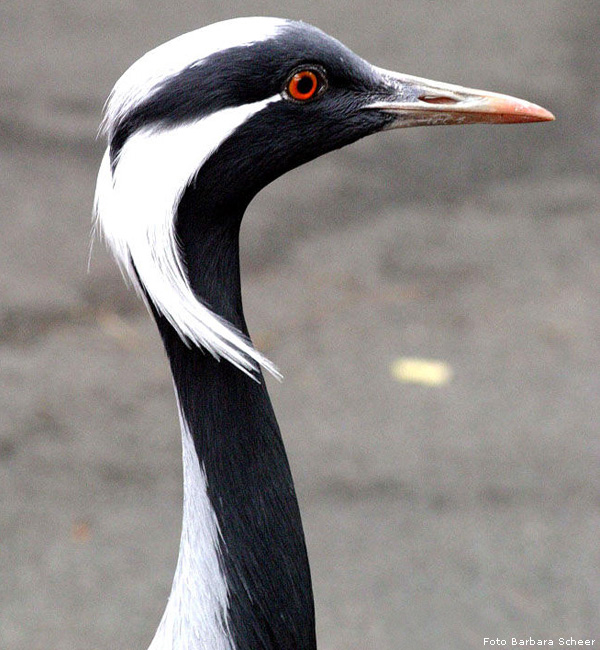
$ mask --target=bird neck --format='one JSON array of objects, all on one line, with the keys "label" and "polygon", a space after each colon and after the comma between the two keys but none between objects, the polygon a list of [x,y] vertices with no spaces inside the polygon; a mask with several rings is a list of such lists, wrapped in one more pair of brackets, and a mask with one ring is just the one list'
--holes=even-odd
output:
[{"label": "bird neck", "polygon": [[[286,453],[262,375],[257,382],[226,361],[219,361],[199,348],[186,346],[164,317],[156,317],[171,366],[180,409],[182,428],[184,471],[184,510],[180,553],[172,593],[156,638],[189,634],[189,645],[176,638],[177,648],[312,650],[316,648],[311,580],[299,510]],[[185,196],[178,210],[177,235],[182,247],[190,282],[196,295],[218,314],[247,334],[242,308],[238,248],[239,227],[243,210],[217,214]]]}]

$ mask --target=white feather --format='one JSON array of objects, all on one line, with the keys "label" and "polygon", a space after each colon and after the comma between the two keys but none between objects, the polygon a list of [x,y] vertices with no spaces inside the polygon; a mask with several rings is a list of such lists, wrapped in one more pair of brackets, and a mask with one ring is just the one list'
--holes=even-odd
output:
[{"label": "white feather", "polygon": [[[281,96],[277,95],[264,101],[222,110],[195,122],[178,127],[141,129],[130,136],[119,153],[117,166],[113,176],[108,149],[99,170],[95,201],[95,230],[101,231],[112,249],[123,273],[145,298],[138,281],[138,276],[151,301],[173,326],[185,342],[203,347],[216,357],[224,357],[251,376],[260,364],[276,376],[281,377],[275,366],[256,350],[246,338],[231,325],[213,313],[195,297],[189,284],[175,237],[175,220],[177,205],[187,186],[212,152],[250,117]],[[135,106],[149,97],[167,80],[190,66],[199,66],[210,55],[275,37],[288,21],[276,18],[248,17],[224,21],[184,34],[148,52],[130,67],[117,82],[108,99],[101,128],[110,137],[121,121]]]},{"label": "white feather", "polygon": [[115,172],[111,173],[109,150],[105,154],[98,176],[95,205],[97,221],[123,272],[139,290],[137,275],[154,305],[168,320],[184,341],[203,347],[216,357],[223,357],[248,374],[253,374],[258,363],[277,376],[279,371],[231,325],[216,315],[198,300],[191,289],[176,240],[175,227],[176,210],[183,193],[206,159],[246,120],[273,102],[281,100],[281,94],[265,100],[237,107],[223,109],[195,122],[161,130],[144,128],[131,135],[121,150]]},{"label": "white feather", "polygon": [[220,532],[218,522],[207,492],[206,474],[199,462],[189,428],[179,408],[182,437],[183,471],[184,485],[183,520],[179,555],[169,601],[149,650],[235,650],[228,628],[228,592],[226,580],[221,570],[219,559]]}]

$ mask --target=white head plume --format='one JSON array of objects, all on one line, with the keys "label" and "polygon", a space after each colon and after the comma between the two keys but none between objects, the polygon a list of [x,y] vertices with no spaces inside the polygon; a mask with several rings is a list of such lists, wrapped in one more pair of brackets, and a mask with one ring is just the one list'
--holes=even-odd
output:
[{"label": "white head plume", "polygon": [[[98,175],[95,202],[96,223],[112,250],[124,274],[145,298],[144,291],[158,311],[164,315],[185,342],[202,347],[218,358],[223,357],[251,376],[259,364],[278,377],[278,371],[241,333],[199,301],[192,291],[176,239],[175,222],[178,205],[184,192],[208,157],[244,122],[271,103],[282,99],[279,94],[264,100],[217,111],[193,122],[167,127],[143,127],[134,132],[126,141],[119,153],[114,171],[111,167],[110,147],[106,151]],[[274,19],[253,18],[228,21],[239,24],[239,30],[224,29],[221,23],[184,35],[149,52],[131,67],[117,83],[107,104],[103,128],[110,136],[119,123],[136,105],[154,92],[164,81],[190,65],[201,65],[203,59],[216,51],[254,42],[274,35],[285,22]]]}]

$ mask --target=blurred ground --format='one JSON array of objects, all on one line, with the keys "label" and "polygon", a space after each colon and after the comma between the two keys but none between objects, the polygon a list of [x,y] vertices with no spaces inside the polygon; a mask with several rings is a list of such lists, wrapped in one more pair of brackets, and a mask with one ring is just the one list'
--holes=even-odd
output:
[{"label": "blurred ground", "polygon": [[[567,0],[418,2],[306,3],[245,2],[243,13],[295,17],[317,24],[375,63],[409,73],[519,95],[548,107],[559,117],[553,125],[410,130],[377,136],[297,170],[266,189],[252,205],[243,230],[246,312],[257,343],[284,372],[285,382],[271,386],[302,503],[315,584],[321,650],[483,648],[483,637],[593,638],[600,634],[600,406],[600,287],[598,39],[600,15],[593,2]],[[86,273],[93,186],[103,147],[94,138],[103,101],[119,74],[144,51],[178,33],[240,13],[235,3],[20,2],[4,0],[0,8],[0,433],[0,646],[1,650],[142,649],[148,645],[166,601],[177,552],[180,517],[179,435],[170,379],[155,329],[99,244],[94,249],[90,274]],[[438,388],[400,384],[391,377],[389,366],[400,355],[439,359],[453,367],[453,381]]]}]

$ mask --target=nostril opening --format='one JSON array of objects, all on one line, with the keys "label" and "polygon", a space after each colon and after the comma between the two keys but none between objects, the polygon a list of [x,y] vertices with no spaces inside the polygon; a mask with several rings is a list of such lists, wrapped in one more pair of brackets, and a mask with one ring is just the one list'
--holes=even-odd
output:
[{"label": "nostril opening", "polygon": [[460,102],[453,98],[436,95],[422,95],[418,97],[420,101],[431,104],[456,104]]}]

